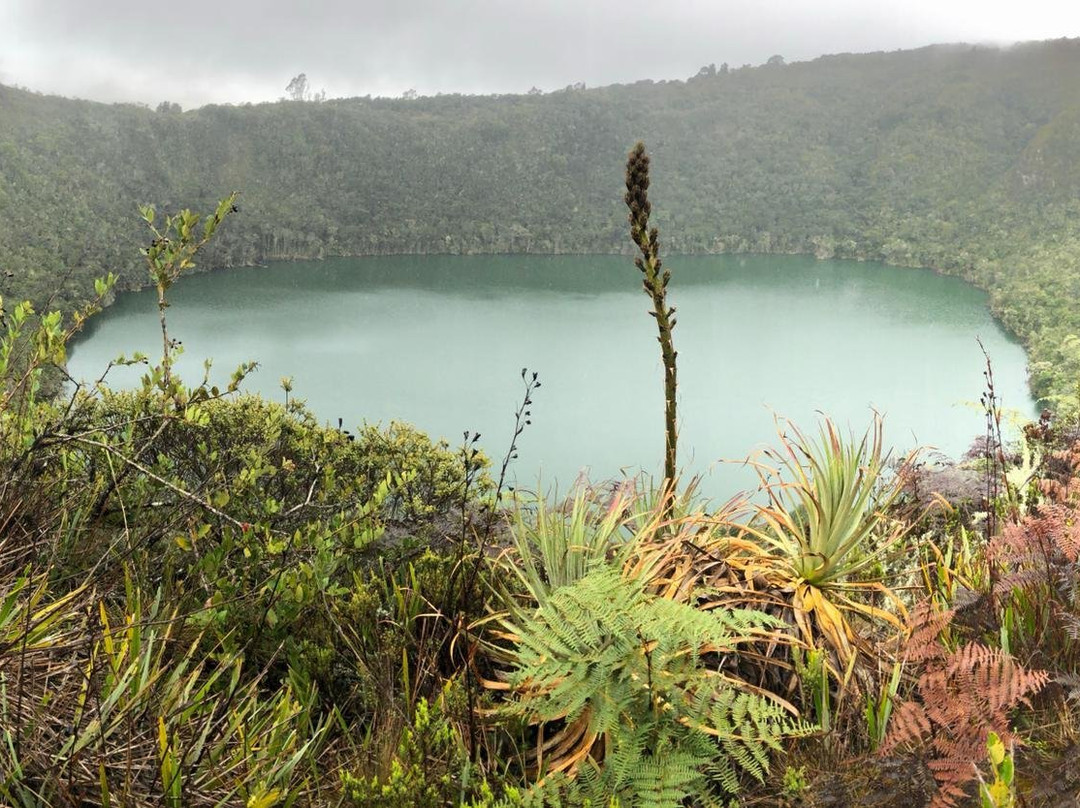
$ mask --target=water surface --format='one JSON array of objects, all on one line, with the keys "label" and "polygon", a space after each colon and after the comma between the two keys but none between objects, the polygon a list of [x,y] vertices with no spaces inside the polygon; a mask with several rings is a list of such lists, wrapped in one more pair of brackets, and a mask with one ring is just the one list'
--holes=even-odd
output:
[{"label": "water surface", "polygon": [[[658,476],[662,466],[663,426],[662,368],[650,306],[630,259],[610,256],[400,256],[290,263],[190,276],[171,289],[170,331],[185,347],[178,369],[191,382],[201,377],[203,358],[214,359],[214,378],[223,381],[242,360],[261,363],[245,387],[281,401],[280,377],[293,376],[294,390],[320,417],[334,424],[404,420],[457,444],[465,429],[482,432],[482,444],[493,457],[506,451],[522,389],[520,368],[538,371],[542,380],[514,469],[521,486],[567,487],[582,469],[596,480],[642,471]],[[925,444],[959,456],[983,428],[976,402],[984,386],[980,338],[993,359],[995,378],[1005,404],[1031,417],[1023,350],[991,319],[984,293],[962,282],[926,271],[788,256],[671,257],[670,297],[677,310],[681,462],[692,472],[707,473],[706,492],[721,498],[754,481],[749,469],[717,462],[741,458],[775,437],[775,415],[811,429],[820,411],[862,433],[875,409],[885,415],[886,437],[897,450]],[[103,314],[72,353],[70,371],[75,378],[95,379],[111,358],[138,350],[153,356],[161,351],[155,297],[148,291],[123,296]],[[115,384],[134,384],[138,369],[117,369],[109,375]]]}]

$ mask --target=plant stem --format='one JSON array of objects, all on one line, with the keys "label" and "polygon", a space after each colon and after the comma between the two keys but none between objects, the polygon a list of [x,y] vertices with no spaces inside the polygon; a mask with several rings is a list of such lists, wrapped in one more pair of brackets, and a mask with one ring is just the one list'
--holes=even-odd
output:
[{"label": "plant stem", "polygon": [[629,209],[630,235],[642,254],[634,263],[642,273],[644,290],[652,299],[654,309],[650,313],[656,321],[664,371],[665,413],[665,445],[663,495],[665,516],[671,512],[677,476],[677,377],[676,352],[673,344],[672,331],[676,323],[674,307],[669,307],[666,298],[667,285],[670,278],[670,270],[663,269],[659,253],[659,236],[657,228],[648,226],[651,207],[648,198],[649,176],[649,159],[643,143],[639,141],[629,154],[626,172],[626,203]]}]

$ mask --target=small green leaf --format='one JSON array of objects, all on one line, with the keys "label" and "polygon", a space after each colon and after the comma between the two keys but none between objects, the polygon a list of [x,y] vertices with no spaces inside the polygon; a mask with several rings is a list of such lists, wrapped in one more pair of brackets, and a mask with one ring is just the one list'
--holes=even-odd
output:
[{"label": "small green leaf", "polygon": [[1007,786],[1011,787],[1013,783],[1014,771],[1014,761],[1011,755],[1005,758],[998,768],[998,775],[1001,781]]}]

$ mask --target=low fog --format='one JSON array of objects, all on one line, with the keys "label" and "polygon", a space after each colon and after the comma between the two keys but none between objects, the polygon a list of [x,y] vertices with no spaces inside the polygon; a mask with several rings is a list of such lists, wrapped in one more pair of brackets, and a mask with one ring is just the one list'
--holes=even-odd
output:
[{"label": "low fog", "polygon": [[39,91],[104,101],[178,102],[186,108],[209,103],[277,100],[292,77],[305,72],[313,92],[325,91],[328,96],[520,92],[536,87],[547,92],[579,82],[591,86],[642,79],[685,79],[706,63],[759,64],[777,53],[789,61],[811,59],[823,54],[911,48],[942,42],[1007,43],[1080,35],[1080,4],[1038,0],[1029,3],[919,0],[870,3],[860,0],[676,0],[663,4],[605,0],[522,3],[505,0],[362,0],[311,0],[305,3],[263,0],[189,4],[187,16],[136,0],[106,0],[90,8],[81,0],[5,0],[0,6],[0,83],[15,84]]}]

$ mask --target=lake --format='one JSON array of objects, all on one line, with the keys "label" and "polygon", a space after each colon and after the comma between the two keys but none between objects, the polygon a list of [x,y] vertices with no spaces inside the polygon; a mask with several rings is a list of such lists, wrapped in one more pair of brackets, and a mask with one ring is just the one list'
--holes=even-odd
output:
[{"label": "lake", "polygon": [[[177,369],[191,383],[201,378],[203,359],[213,358],[213,378],[224,381],[238,363],[251,359],[261,363],[244,388],[283,401],[279,378],[293,376],[295,392],[321,418],[336,425],[404,420],[458,445],[464,430],[481,432],[481,444],[497,463],[507,448],[522,391],[521,368],[539,372],[541,381],[513,470],[521,487],[566,490],[583,469],[596,481],[642,470],[657,477],[662,469],[663,431],[662,367],[649,303],[630,258],[613,256],[399,256],[289,263],[193,275],[171,289],[170,332],[185,348]],[[755,481],[749,468],[721,460],[739,460],[776,436],[775,417],[788,417],[809,432],[821,411],[862,434],[876,409],[885,416],[886,440],[898,450],[926,444],[954,456],[962,454],[984,427],[977,401],[984,388],[981,339],[993,361],[996,384],[1005,406],[1032,418],[1022,348],[990,318],[985,294],[961,281],[925,271],[795,256],[673,256],[669,298],[678,310],[674,338],[679,360],[680,461],[689,471],[706,474],[704,492],[719,499]],[[161,352],[154,292],[123,294],[91,327],[72,352],[69,370],[75,378],[95,380],[112,358],[139,350],[153,357]],[[114,385],[135,384],[141,370],[121,367],[108,375]]]}]

